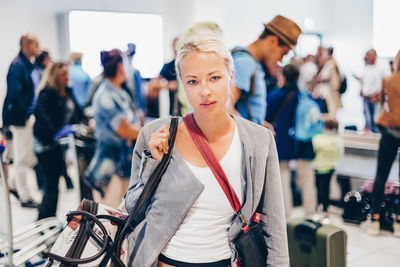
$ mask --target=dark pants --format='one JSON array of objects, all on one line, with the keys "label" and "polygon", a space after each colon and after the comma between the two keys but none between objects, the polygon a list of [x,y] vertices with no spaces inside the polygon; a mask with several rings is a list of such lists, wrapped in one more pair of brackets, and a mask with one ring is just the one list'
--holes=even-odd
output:
[{"label": "dark pants", "polygon": [[396,138],[385,131],[385,128],[380,128],[382,135],[379,146],[378,155],[377,171],[373,189],[373,193],[372,214],[380,214],[383,199],[384,195],[385,185],[390,172],[391,167],[397,155],[398,149],[400,145],[400,138]]},{"label": "dark pants", "polygon": [[43,171],[40,166],[40,164],[36,164],[34,167],[35,172],[37,181],[38,188],[41,190],[43,190],[45,187],[45,179]]},{"label": "dark pants", "polygon": [[323,211],[327,211],[327,210],[329,206],[330,183],[332,175],[334,171],[335,170],[330,170],[328,173],[320,174],[317,172],[315,172],[316,179],[316,183],[317,191],[318,191],[317,196],[318,204],[322,204],[323,206]]},{"label": "dark pants", "polygon": [[61,147],[56,148],[42,153],[37,154],[40,166],[43,171],[46,182],[45,183],[45,188],[43,197],[41,205],[39,207],[39,214],[38,219],[42,219],[47,217],[51,217],[56,215],[57,206],[58,198],[58,189],[59,179],[62,173],[63,163],[64,165],[63,153]]}]

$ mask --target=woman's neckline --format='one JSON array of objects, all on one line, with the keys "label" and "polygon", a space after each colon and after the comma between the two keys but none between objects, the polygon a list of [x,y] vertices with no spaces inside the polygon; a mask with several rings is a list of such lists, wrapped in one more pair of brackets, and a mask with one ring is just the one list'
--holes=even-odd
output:
[{"label": "woman's neckline", "polygon": [[[234,133],[232,140],[227,151],[224,155],[219,161],[220,163],[225,160],[225,159],[230,153],[233,148],[233,147],[235,140],[235,139],[239,138],[238,126],[237,125],[236,120],[234,126],[235,126]],[[203,167],[202,166],[198,166],[190,162],[183,158],[176,146],[175,147],[176,151],[182,159],[187,165],[196,169],[199,169],[204,170],[209,168],[209,166],[208,165]]]}]

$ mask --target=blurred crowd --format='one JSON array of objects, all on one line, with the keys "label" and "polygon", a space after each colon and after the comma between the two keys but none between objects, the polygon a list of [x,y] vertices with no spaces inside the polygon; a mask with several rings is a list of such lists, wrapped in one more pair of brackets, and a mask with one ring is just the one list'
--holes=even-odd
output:
[{"label": "blurred crowd", "polygon": [[[125,52],[118,49],[102,51],[100,55],[103,72],[96,77],[90,77],[81,66],[85,56],[78,52],[71,52],[69,61],[54,60],[48,51],[41,50],[38,37],[30,32],[20,36],[19,53],[11,63],[7,76],[7,92],[3,107],[3,124],[2,133],[7,142],[7,149],[3,157],[5,164],[13,166],[9,179],[10,190],[20,201],[22,207],[39,209],[39,219],[56,215],[58,195],[59,177],[64,176],[68,190],[75,187],[68,174],[65,153],[67,143],[76,140],[79,167],[81,198],[97,198],[104,203],[114,207],[118,206],[127,190],[131,173],[132,151],[142,126],[153,118],[160,117],[161,101],[169,101],[169,115],[184,115],[192,110],[177,80],[174,59],[164,64],[157,78],[144,79],[131,61],[137,52],[135,44],[128,43]],[[278,152],[286,213],[288,217],[294,204],[291,182],[291,169],[296,169],[296,183],[301,193],[306,214],[313,214],[318,206],[320,210],[327,211],[329,204],[329,185],[337,162],[344,152],[342,141],[338,134],[339,125],[336,119],[337,111],[343,107],[342,95],[348,91],[347,79],[335,58],[334,47],[319,46],[316,54],[300,58],[292,57],[289,64],[283,66],[281,62],[284,56],[293,49],[301,32],[297,25],[281,16],[276,16],[255,40],[247,46],[237,46],[232,49],[235,71],[231,93],[230,110],[233,115],[241,116],[271,130],[274,134]],[[379,189],[386,179],[400,142],[400,121],[398,113],[400,62],[399,54],[391,61],[391,65],[379,60],[375,49],[369,49],[364,56],[365,67],[361,75],[353,75],[360,81],[366,124],[364,132],[381,133],[382,137],[378,163],[378,175],[380,183],[376,189],[376,198],[379,202]],[[209,31],[222,37],[223,32],[217,24],[209,22],[195,24],[172,43],[174,53],[188,36]],[[43,191],[43,198],[40,204],[34,200],[28,179],[32,167],[35,172],[39,189]],[[309,115],[315,120],[308,124],[302,121],[300,107],[304,107],[305,117]],[[168,91],[168,99],[160,100],[161,91]],[[300,137],[302,128],[307,137]]]}]

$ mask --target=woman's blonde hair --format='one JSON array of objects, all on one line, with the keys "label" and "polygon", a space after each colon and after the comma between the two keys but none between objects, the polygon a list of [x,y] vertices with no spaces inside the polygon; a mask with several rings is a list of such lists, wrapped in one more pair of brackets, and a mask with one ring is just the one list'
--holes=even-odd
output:
[{"label": "woman's blonde hair", "polygon": [[43,74],[39,87],[39,91],[40,91],[46,87],[54,88],[57,89],[61,89],[58,81],[58,77],[62,69],[66,66],[68,67],[68,64],[65,62],[53,62],[55,63],[50,63],[46,68],[44,73]]},{"label": "woman's blonde hair", "polygon": [[393,63],[394,65],[394,72],[400,72],[400,51],[399,49],[396,55]]},{"label": "woman's blonde hair", "polygon": [[181,46],[178,51],[175,62],[175,66],[178,78],[181,79],[180,64],[184,57],[191,53],[195,51],[203,53],[214,53],[220,56],[224,59],[226,67],[229,73],[233,72],[234,68],[233,60],[230,52],[221,39],[215,34],[208,33],[206,34],[202,34],[194,35],[187,39]]},{"label": "woman's blonde hair", "polygon": [[222,35],[222,30],[217,23],[209,21],[204,21],[193,24],[189,29],[187,29],[183,36],[179,38],[175,45],[175,51],[178,52],[183,43],[187,40],[198,34],[207,34],[205,33],[213,34],[219,37],[223,36]]}]

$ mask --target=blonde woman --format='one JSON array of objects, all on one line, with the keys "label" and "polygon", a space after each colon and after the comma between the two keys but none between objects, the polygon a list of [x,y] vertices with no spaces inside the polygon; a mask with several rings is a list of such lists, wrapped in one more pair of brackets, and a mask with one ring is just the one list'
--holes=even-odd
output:
[{"label": "blonde woman", "polygon": [[[172,159],[147,210],[147,216],[129,236],[130,252],[130,265],[135,266],[179,266],[206,266],[219,267],[236,266],[237,254],[233,241],[241,231],[241,220],[235,213],[226,195],[193,141],[184,123],[179,124],[174,147],[167,147],[169,119],[159,119],[142,128],[135,147],[130,187],[126,197],[126,211],[131,212],[149,176],[157,165],[163,154],[172,149]],[[181,46],[176,59],[176,69],[188,99],[195,112],[191,115],[201,130],[225,173],[231,186],[234,190],[241,205],[241,210],[245,220],[249,221],[261,201],[262,211],[261,224],[266,235],[265,240],[268,246],[268,266],[289,266],[288,252],[282,190],[279,174],[279,166],[274,138],[269,130],[236,116],[231,116],[228,111],[233,71],[233,61],[229,51],[215,35],[206,34],[192,37]]]},{"label": "blonde woman", "polygon": [[56,140],[59,136],[58,134],[63,128],[65,134],[68,130],[68,125],[78,123],[85,119],[84,116],[72,94],[72,90],[68,87],[69,77],[68,64],[61,62],[55,62],[47,68],[43,77],[42,84],[43,89],[40,91],[34,113],[36,119],[34,124],[35,150],[39,161],[39,165],[45,176],[45,189],[41,205],[39,207],[39,214],[38,219],[54,216],[56,215],[58,196],[58,182],[63,170],[65,166],[62,149]]}]

